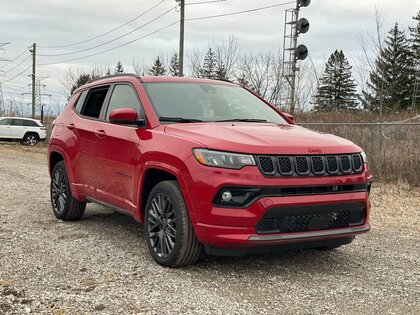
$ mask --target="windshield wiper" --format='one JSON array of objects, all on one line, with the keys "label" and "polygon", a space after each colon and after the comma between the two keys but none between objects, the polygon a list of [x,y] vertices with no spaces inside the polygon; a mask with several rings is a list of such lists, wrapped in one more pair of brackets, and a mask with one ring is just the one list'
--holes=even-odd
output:
[{"label": "windshield wiper", "polygon": [[218,120],[215,122],[267,122],[267,120],[263,119],[249,119],[233,118],[235,119]]},{"label": "windshield wiper", "polygon": [[182,123],[190,123],[199,122],[203,122],[202,120],[189,118],[173,117],[160,116],[159,121],[177,122]]}]

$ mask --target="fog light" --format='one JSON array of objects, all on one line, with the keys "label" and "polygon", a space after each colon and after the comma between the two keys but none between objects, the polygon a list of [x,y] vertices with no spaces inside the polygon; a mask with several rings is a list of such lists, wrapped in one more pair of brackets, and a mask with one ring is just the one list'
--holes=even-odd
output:
[{"label": "fog light", "polygon": [[222,194],[222,200],[226,202],[227,202],[231,201],[232,197],[232,193],[229,191],[224,191]]}]

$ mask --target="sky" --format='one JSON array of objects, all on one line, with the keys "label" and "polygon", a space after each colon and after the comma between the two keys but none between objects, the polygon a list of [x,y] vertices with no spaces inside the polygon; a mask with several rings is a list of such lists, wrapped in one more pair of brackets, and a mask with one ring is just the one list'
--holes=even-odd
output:
[{"label": "sky", "polygon": [[[0,13],[0,43],[11,42],[0,49],[0,77],[5,105],[13,99],[24,109],[29,108],[31,63],[29,48],[33,43],[37,43],[37,77],[42,78],[42,91],[45,104],[51,106],[64,105],[67,100],[67,92],[62,82],[68,69],[88,71],[94,66],[105,66],[113,69],[119,60],[127,72],[133,72],[133,62],[149,66],[157,55],[169,56],[179,48],[179,13],[176,0],[147,0],[99,1],[87,0],[80,2],[57,0],[15,0],[11,1],[1,0]],[[375,6],[379,9],[383,18],[382,30],[385,34],[397,21],[404,30],[413,24],[412,18],[420,8],[420,0],[354,0],[348,1],[326,0],[312,0],[309,6],[301,9],[300,16],[309,19],[310,31],[299,36],[298,42],[307,46],[311,60],[317,69],[321,69],[334,49],[342,49],[351,62],[356,62],[361,54],[358,38],[363,34],[375,32]],[[232,33],[239,41],[240,50],[244,53],[253,52],[278,51],[282,49],[285,10],[294,7],[293,1],[279,0],[221,0],[209,3],[205,0],[185,0],[187,5],[185,11],[186,19],[191,19],[231,13],[280,4],[285,4],[257,11],[214,18],[185,21],[185,60],[188,72],[188,57],[194,49],[205,52],[211,44],[227,40]]]}]

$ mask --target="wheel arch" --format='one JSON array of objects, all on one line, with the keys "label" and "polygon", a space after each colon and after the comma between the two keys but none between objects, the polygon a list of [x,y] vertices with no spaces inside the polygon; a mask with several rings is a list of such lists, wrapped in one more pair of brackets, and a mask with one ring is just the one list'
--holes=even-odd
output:
[{"label": "wheel arch", "polygon": [[178,182],[189,212],[191,221],[195,223],[195,217],[192,212],[192,206],[190,198],[188,192],[186,184],[182,175],[177,168],[167,165],[160,163],[147,163],[147,166],[141,179],[139,187],[139,200],[137,210],[135,217],[139,222],[144,222],[144,212],[148,197],[152,189],[159,183],[163,181],[170,180],[174,180]]}]

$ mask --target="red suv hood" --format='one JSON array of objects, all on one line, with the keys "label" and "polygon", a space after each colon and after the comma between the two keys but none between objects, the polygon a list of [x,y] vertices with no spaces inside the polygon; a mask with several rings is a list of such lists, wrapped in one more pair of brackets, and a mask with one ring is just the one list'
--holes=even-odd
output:
[{"label": "red suv hood", "polygon": [[242,123],[244,122],[216,123],[211,122],[207,123],[179,124],[167,125],[165,129],[166,133],[193,140],[201,143],[209,149],[242,153],[259,154],[335,154],[359,152],[362,150],[350,141],[339,137],[311,130],[295,125],[280,125],[269,123]]}]

